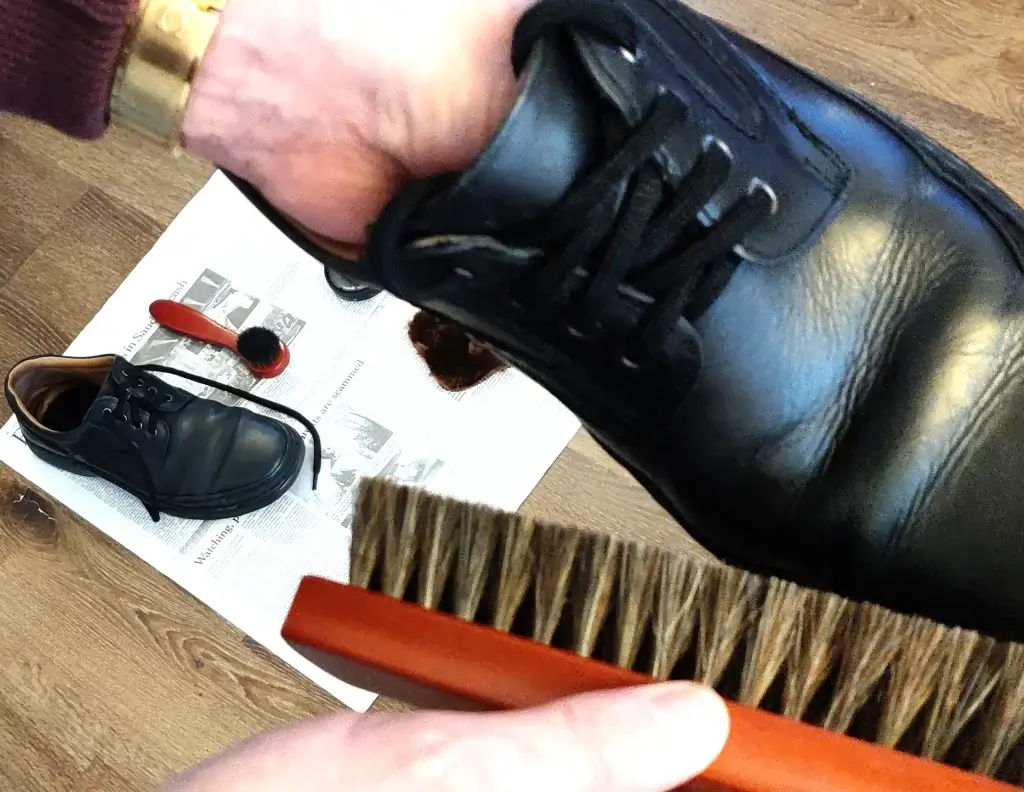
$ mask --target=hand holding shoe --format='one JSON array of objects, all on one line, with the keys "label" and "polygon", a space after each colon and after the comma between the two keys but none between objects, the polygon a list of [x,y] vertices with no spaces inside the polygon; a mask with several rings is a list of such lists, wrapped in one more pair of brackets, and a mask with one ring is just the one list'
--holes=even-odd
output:
[{"label": "hand holding shoe", "polygon": [[366,227],[406,179],[464,167],[479,153],[514,101],[516,90],[508,53],[515,22],[533,0],[376,0],[372,3],[311,0],[298,6],[276,0],[230,0],[197,78],[184,120],[184,139],[187,149],[252,183],[279,209],[315,232],[349,243],[361,244]]}]

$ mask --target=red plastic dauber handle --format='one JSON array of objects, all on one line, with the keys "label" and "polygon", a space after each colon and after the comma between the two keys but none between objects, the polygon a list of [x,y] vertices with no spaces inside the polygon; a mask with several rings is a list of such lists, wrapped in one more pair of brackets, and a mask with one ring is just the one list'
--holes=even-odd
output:
[{"label": "red plastic dauber handle", "polygon": [[[194,308],[172,300],[160,299],[150,304],[150,313],[153,319],[166,328],[199,341],[229,349],[237,354],[238,334],[214,321]],[[290,354],[287,346],[281,341],[281,351],[274,363],[268,366],[255,366],[243,357],[239,356],[242,361],[257,377],[266,378],[275,377],[285,370],[290,360]]]}]

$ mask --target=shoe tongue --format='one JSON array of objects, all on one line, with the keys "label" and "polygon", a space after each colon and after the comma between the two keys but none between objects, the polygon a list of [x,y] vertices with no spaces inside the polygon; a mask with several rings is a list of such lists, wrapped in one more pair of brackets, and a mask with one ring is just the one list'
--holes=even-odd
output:
[{"label": "shoe tongue", "polygon": [[133,375],[131,365],[122,358],[115,356],[107,375],[102,383],[94,401],[88,412],[95,417],[101,410],[113,407],[118,401],[123,391],[123,387],[117,381],[130,382]]},{"label": "shoe tongue", "polygon": [[535,216],[558,201],[599,153],[602,140],[594,86],[589,82],[575,52],[560,48],[554,41],[541,41],[534,49],[520,79],[520,94],[506,121],[474,164],[460,175],[453,184],[432,199],[418,225],[433,233],[484,233],[498,231]]},{"label": "shoe tongue", "polygon": [[127,383],[136,376],[135,371],[131,364],[126,360],[118,356],[115,356],[108,374],[101,387],[100,395],[116,394],[122,389],[121,382]]},{"label": "shoe tongue", "polygon": [[115,356],[108,373],[100,388],[97,399],[108,397],[118,398],[125,387],[122,383],[133,385],[138,376],[136,369],[126,360],[118,356]]}]

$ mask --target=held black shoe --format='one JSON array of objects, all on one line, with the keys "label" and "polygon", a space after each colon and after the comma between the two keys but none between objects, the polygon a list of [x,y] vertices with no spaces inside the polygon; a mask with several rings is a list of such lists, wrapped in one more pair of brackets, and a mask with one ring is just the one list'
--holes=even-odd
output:
[{"label": "held black shoe", "polygon": [[71,472],[102,477],[141,499],[155,522],[161,514],[201,520],[231,518],[265,507],[284,495],[298,477],[304,461],[304,443],[296,430],[283,423],[239,407],[230,407],[174,387],[150,372],[165,372],[228,392],[291,416],[310,430],[314,446],[314,488],[320,464],[320,441],[314,426],[299,414],[283,406],[186,372],[155,365],[136,367],[116,355],[83,358],[41,355],[23,360],[9,371],[4,392],[31,450],[44,461]]},{"label": "held black shoe", "polygon": [[294,228],[242,183],[238,186],[295,241],[343,276],[378,285],[410,303],[460,323],[559,398],[695,537],[726,560],[744,567],[1009,637],[1024,638],[1024,213],[977,171],[897,118],[672,0],[548,0],[520,19],[511,56],[521,78],[521,99],[486,151],[469,170],[413,184],[395,199],[374,226],[365,262],[347,262]]}]

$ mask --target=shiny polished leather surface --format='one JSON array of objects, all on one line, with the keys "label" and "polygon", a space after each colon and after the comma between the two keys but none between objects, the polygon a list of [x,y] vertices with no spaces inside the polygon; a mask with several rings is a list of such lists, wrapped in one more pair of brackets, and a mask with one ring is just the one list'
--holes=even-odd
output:
[{"label": "shiny polished leather surface", "polygon": [[[527,253],[500,244],[509,202],[493,190],[494,212],[483,211],[487,192],[461,190],[487,181],[471,171],[424,194],[401,229],[382,219],[370,247],[371,273],[289,234],[329,265],[465,325],[574,410],[597,438],[707,547],[740,566],[1009,637],[1024,639],[1024,493],[1018,474],[1024,449],[1024,272],[1024,218],[1020,209],[965,163],[896,119],[671,0],[624,0],[599,4],[632,39],[623,46],[574,27],[572,55],[585,67],[588,96],[596,87],[633,124],[660,89],[673,92],[691,109],[687,125],[660,153],[666,180],[686,172],[709,135],[727,147],[735,163],[729,182],[706,209],[708,223],[759,178],[778,196],[778,212],[736,247],[741,262],[722,293],[692,325],[681,319],[656,376],[626,369],[615,357],[512,307],[502,286],[530,267]],[[474,169],[505,159],[506,175],[519,168],[535,203],[511,211],[539,211],[583,169],[585,157],[569,170],[545,162],[535,119],[516,141],[517,115],[548,105],[547,124],[569,126],[583,146],[591,125],[564,97],[546,100],[539,89],[532,105],[524,101]],[[604,309],[607,327],[630,327],[651,297],[640,291],[621,287]],[[519,51],[528,89],[544,56],[538,43],[528,64]],[[580,90],[579,75],[567,77],[561,89]],[[531,49],[532,40],[521,28],[517,47]],[[272,219],[275,212],[248,193]]]},{"label": "shiny polished leather surface", "polygon": [[[49,461],[80,473],[98,474],[144,500],[149,496],[148,470],[157,497],[155,505],[161,512],[194,519],[221,519],[253,511],[280,497],[298,477],[304,456],[304,444],[296,431],[285,424],[250,411],[195,396],[131,365],[120,357],[112,356],[108,376],[79,426],[68,431],[49,431],[21,409],[10,383],[17,380],[20,368],[16,366],[8,377],[7,397],[30,447]],[[141,408],[126,407],[125,394],[129,392],[136,403],[149,399]],[[30,394],[21,395],[22,405],[30,401]],[[71,367],[67,378],[75,376]]]}]

